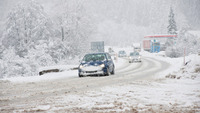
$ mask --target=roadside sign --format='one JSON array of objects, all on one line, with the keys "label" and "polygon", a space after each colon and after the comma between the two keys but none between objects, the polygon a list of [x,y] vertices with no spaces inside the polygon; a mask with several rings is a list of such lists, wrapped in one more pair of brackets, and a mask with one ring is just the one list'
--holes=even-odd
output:
[{"label": "roadside sign", "polygon": [[104,41],[99,41],[101,42],[91,42],[91,51],[94,52],[104,52]]}]

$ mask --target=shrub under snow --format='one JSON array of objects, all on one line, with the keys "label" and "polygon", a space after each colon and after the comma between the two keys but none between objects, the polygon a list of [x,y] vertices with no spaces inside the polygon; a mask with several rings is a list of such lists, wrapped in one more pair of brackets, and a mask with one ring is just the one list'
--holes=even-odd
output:
[{"label": "shrub under snow", "polygon": [[190,59],[187,64],[187,65],[181,67],[181,69],[179,71],[171,73],[166,76],[166,78],[179,79],[187,78],[188,79],[194,79],[198,77],[199,79],[200,77],[200,56],[196,55],[190,55],[190,57],[189,55]]},{"label": "shrub under snow", "polygon": [[193,54],[199,53],[198,52],[199,47],[200,49],[200,40],[198,40],[198,37],[193,35],[189,33],[184,31],[185,32],[181,31],[183,32],[180,32],[174,45],[169,46],[166,50],[166,56],[170,57],[175,58],[179,57],[184,56],[184,48],[185,50],[185,54],[188,55],[192,53]]}]

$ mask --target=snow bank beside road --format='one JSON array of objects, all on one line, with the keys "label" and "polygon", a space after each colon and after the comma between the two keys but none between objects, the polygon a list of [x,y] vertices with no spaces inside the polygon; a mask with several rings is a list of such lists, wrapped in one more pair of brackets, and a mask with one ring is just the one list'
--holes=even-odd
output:
[{"label": "snow bank beside road", "polygon": [[160,78],[162,78],[169,74],[176,73],[178,73],[179,70],[184,68],[188,68],[186,69],[191,71],[190,72],[193,70],[193,71],[195,70],[195,66],[199,64],[200,64],[200,56],[199,56],[196,54],[192,54],[188,56],[185,57],[185,62],[189,62],[188,63],[185,67],[184,64],[184,57],[174,58],[172,58],[166,57],[164,52],[156,53],[151,53],[144,51],[140,53],[142,54],[142,56],[146,57],[150,57],[155,59],[156,60],[164,61],[169,63],[170,65],[171,63],[171,66],[163,72],[161,72],[156,75],[159,75],[155,77]]},{"label": "snow bank beside road", "polygon": [[[45,73],[45,74],[41,76],[37,75],[38,76],[21,77],[13,77],[1,79],[2,80],[6,80],[8,81],[17,83],[22,82],[35,82],[46,81],[59,79],[75,77],[78,77],[78,70],[71,70],[74,68],[78,67],[78,65],[54,65],[56,66],[41,67],[39,70],[39,72],[44,70],[57,69],[61,70],[61,72],[57,72]],[[117,60],[113,60],[115,65],[115,69],[117,70],[117,69],[121,68],[126,61],[126,60],[119,58]]]},{"label": "snow bank beside road", "polygon": [[44,70],[53,69],[58,69],[63,71],[61,72],[57,72],[47,73],[41,76],[38,75],[38,76],[21,77],[17,77],[5,78],[1,80],[7,80],[13,82],[33,82],[46,81],[59,79],[73,77],[77,77],[78,75],[77,73],[79,72],[76,70],[72,70],[70,69],[78,66],[74,65],[61,65],[59,66],[53,66],[47,67],[43,67],[39,69],[40,71]]},{"label": "snow bank beside road", "polygon": [[45,74],[41,76],[37,76],[21,77],[15,77],[2,79],[4,80],[8,80],[8,81],[17,83],[20,82],[35,82],[46,81],[60,79],[72,77],[78,76],[77,73],[78,73],[77,70],[72,70],[68,71],[65,71],[57,73],[51,73]]}]

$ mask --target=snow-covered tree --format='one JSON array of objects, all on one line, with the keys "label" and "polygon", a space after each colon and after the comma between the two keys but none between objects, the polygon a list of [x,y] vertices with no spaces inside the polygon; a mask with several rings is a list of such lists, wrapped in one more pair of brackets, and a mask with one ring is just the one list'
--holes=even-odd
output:
[{"label": "snow-covered tree", "polygon": [[16,54],[14,47],[9,47],[9,49],[6,49],[3,53],[4,55],[2,59],[0,59],[0,78],[21,76],[32,76],[37,75],[37,68],[39,65],[37,64],[38,62],[32,58],[23,58]]},{"label": "snow-covered tree", "polygon": [[171,34],[177,34],[177,28],[176,23],[174,17],[174,13],[172,7],[170,7],[169,21],[169,24],[167,28],[168,28],[168,33]]},{"label": "snow-covered tree", "polygon": [[29,1],[27,1],[23,4],[18,4],[9,14],[7,18],[6,29],[3,36],[3,42],[4,46],[8,48],[8,47],[13,46],[16,50],[17,54],[21,57],[23,57],[26,55],[27,55],[29,49],[35,45],[40,44],[40,43],[42,39],[42,43],[49,43],[49,40],[51,40],[53,35],[54,35],[52,27],[52,23],[50,19],[49,19],[47,15],[44,11],[42,6],[35,1],[33,0]]},{"label": "snow-covered tree", "polygon": [[89,40],[91,33],[93,29],[91,22],[92,22],[89,15],[88,14],[85,9],[84,4],[82,1],[77,0],[75,1],[67,1],[67,4],[63,7],[65,8],[65,12],[59,16],[60,35],[60,37],[62,41],[62,43],[68,46],[69,47],[66,47],[62,46],[66,49],[68,49],[69,53],[65,53],[68,54],[65,56],[71,57],[80,56],[80,55],[88,50],[89,50]]},{"label": "snow-covered tree", "polygon": [[53,24],[44,11],[42,6],[35,1],[31,0],[32,1],[25,1],[22,5],[22,3],[18,4],[9,14],[7,18],[6,27],[5,31],[4,32],[2,43],[3,47],[3,51],[2,52],[0,51],[1,60],[2,60],[0,69],[5,70],[1,72],[2,76],[2,77],[19,76],[29,76],[36,75],[38,67],[43,66],[48,66],[54,64],[53,57],[49,54],[50,48],[53,44],[56,39],[52,39],[54,38],[54,33]]},{"label": "snow-covered tree", "polygon": [[64,42],[60,40],[56,40],[56,43],[50,47],[50,48],[48,52],[48,55],[49,53],[52,57],[52,59],[55,63],[59,63],[61,61],[68,60],[66,59],[70,57],[70,51],[68,50],[70,50],[68,45]]},{"label": "snow-covered tree", "polygon": [[184,29],[180,30],[180,31],[177,38],[175,42],[177,42],[172,46],[168,47],[166,50],[166,55],[170,57],[180,57],[184,55],[184,48],[186,51],[186,55],[193,53],[193,54],[197,53],[199,48],[200,48],[200,41],[197,36],[196,36],[192,34],[188,31],[185,29]]}]

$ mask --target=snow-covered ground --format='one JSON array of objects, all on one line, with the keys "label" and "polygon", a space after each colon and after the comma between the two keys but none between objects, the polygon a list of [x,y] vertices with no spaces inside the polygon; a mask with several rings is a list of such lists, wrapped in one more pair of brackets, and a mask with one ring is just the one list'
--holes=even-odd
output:
[{"label": "snow-covered ground", "polygon": [[[183,58],[166,58],[162,52],[153,54],[145,52],[142,52],[142,55],[146,57],[152,57],[156,60],[161,60],[169,62],[171,64],[170,68],[163,72],[158,74],[159,76],[152,81],[144,80],[140,81],[133,81],[132,83],[109,86],[103,88],[99,91],[86,91],[83,95],[75,94],[59,96],[52,99],[47,99],[47,101],[54,100],[56,105],[48,110],[57,111],[67,110],[72,111],[87,111],[92,112],[90,111],[101,112],[200,112],[200,56],[195,55],[191,55],[186,57],[186,61],[191,61],[185,66],[183,66]],[[169,76],[173,74],[175,76]],[[59,105],[61,107],[55,107]]]},{"label": "snow-covered ground", "polygon": [[[142,57],[149,57],[154,59],[163,61],[168,62],[171,66],[163,72],[157,73],[153,80],[138,80],[127,83],[115,84],[103,87],[97,90],[95,89],[89,90],[79,93],[71,93],[59,94],[53,97],[48,97],[41,102],[36,104],[34,108],[27,108],[19,110],[13,110],[17,112],[19,111],[22,112],[26,111],[29,112],[41,111],[54,112],[200,112],[200,56],[193,54],[185,57],[185,61],[189,63],[183,67],[184,58],[171,58],[165,57],[164,52],[156,53],[150,53],[142,51],[141,53]],[[78,77],[77,70],[71,70],[69,69],[75,67],[78,65],[56,66],[56,68],[63,69],[63,71],[58,73],[51,73],[45,74],[41,76],[25,77],[9,78],[3,80],[5,80],[18,83],[23,82],[33,82],[46,81],[50,80],[52,81],[58,79]],[[124,59],[119,59],[115,61],[116,69],[119,69],[122,64],[126,62]],[[131,48],[122,48],[128,52],[132,51]],[[113,50],[117,51],[122,50],[121,48],[116,48]],[[55,68],[53,67],[49,67],[47,68],[43,68],[44,69]]]},{"label": "snow-covered ground", "polygon": [[[24,77],[15,77],[5,78],[2,80],[7,80],[15,83],[26,82],[35,82],[44,81],[53,80],[65,78],[68,78],[77,76],[77,70],[72,70],[70,69],[78,66],[76,65],[60,65],[58,66],[43,67],[39,69],[37,70],[39,70],[38,75],[34,76]],[[62,71],[60,72],[54,72],[45,74],[41,76],[39,76],[39,72],[43,70],[48,70],[51,69],[58,69]]]},{"label": "snow-covered ground", "polygon": [[199,111],[199,105],[200,101],[199,96],[199,82],[190,80],[186,81],[169,80],[165,81],[155,80],[157,81],[139,81],[133,82],[129,84],[124,84],[116,86],[110,86],[103,88],[99,91],[86,91],[83,95],[75,94],[59,96],[53,98],[49,98],[45,101],[54,101],[54,104],[50,110],[55,111],[69,110],[78,112],[78,110],[86,111],[105,112],[136,112],[136,111],[140,112],[144,111],[145,112],[192,112]]}]

